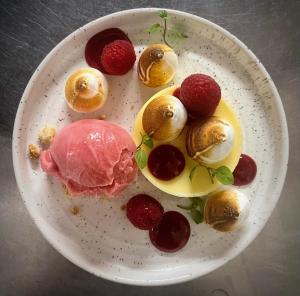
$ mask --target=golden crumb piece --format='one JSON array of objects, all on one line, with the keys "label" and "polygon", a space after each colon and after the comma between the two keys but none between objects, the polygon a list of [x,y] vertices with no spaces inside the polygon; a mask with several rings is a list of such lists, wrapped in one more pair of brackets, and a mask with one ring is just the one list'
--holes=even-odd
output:
[{"label": "golden crumb piece", "polygon": [[63,187],[63,191],[66,196],[69,196],[69,192],[65,184],[63,184],[62,187]]},{"label": "golden crumb piece", "polygon": [[126,204],[124,204],[121,206],[121,210],[124,210],[122,211],[126,210]]},{"label": "golden crumb piece", "polygon": [[74,206],[71,208],[71,212],[73,215],[77,215],[79,212],[79,207],[78,206]]},{"label": "golden crumb piece", "polygon": [[38,159],[40,155],[41,150],[40,149],[37,145],[33,144],[29,144],[28,146],[28,150],[30,158],[33,159]]},{"label": "golden crumb piece", "polygon": [[107,114],[102,114],[97,118],[100,120],[105,120],[107,116],[105,115]]},{"label": "golden crumb piece", "polygon": [[40,130],[38,137],[41,143],[48,145],[52,142],[54,138],[56,133],[56,129],[52,127],[47,127],[47,126]]}]

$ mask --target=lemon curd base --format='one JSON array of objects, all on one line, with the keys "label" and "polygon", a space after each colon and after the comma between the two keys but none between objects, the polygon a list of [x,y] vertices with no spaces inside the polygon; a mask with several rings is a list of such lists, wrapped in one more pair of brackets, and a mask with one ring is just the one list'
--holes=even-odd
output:
[{"label": "lemon curd base", "polygon": [[[206,168],[199,166],[193,176],[192,183],[189,177],[191,169],[198,163],[188,156],[185,146],[186,127],[181,134],[174,140],[167,143],[163,143],[154,140],[154,148],[162,144],[168,144],[176,146],[184,155],[186,163],[184,170],[180,175],[169,181],[163,181],[158,179],[152,175],[147,166],[142,170],[143,175],[157,188],[171,195],[182,197],[204,196],[217,189],[222,185],[215,179],[213,184],[208,173]],[[223,160],[217,163],[209,165],[210,167],[215,168],[222,166],[227,166],[232,171],[234,170],[239,160],[239,158],[242,152],[243,140],[241,127],[235,113],[229,104],[222,98],[214,114],[214,115],[230,123],[234,130],[235,135],[233,147],[229,155]],[[135,121],[133,129],[133,138],[136,144],[139,145],[141,141],[141,134],[145,134],[142,124],[142,117],[145,107],[154,99],[163,95],[172,95],[175,90],[178,86],[173,86],[162,90],[155,94],[146,102],[137,115]],[[146,153],[148,157],[151,150],[143,144],[142,148]]]}]

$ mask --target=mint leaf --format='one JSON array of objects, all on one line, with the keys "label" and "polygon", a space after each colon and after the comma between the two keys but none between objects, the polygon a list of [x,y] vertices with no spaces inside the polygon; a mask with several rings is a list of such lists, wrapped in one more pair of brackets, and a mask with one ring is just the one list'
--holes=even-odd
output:
[{"label": "mint leaf", "polygon": [[140,169],[144,169],[146,167],[147,163],[147,155],[144,150],[140,149],[138,149],[135,153],[134,157],[137,164]]},{"label": "mint leaf", "polygon": [[205,200],[204,200],[201,198],[199,198],[199,210],[202,214],[203,216],[204,212]]},{"label": "mint leaf", "polygon": [[187,206],[183,205],[176,205],[180,208],[186,210],[190,210],[190,213],[192,218],[196,224],[203,222],[203,217],[205,201],[199,197],[192,197],[191,199],[190,197],[191,204]]},{"label": "mint leaf", "polygon": [[189,176],[190,181],[192,182],[192,180],[196,171],[196,170],[198,166],[196,164],[191,170]]},{"label": "mint leaf", "polygon": [[168,18],[168,14],[166,10],[163,10],[158,12],[159,17],[161,17],[163,19],[167,19]]},{"label": "mint leaf", "polygon": [[222,166],[218,168],[213,170],[213,176],[216,177],[219,182],[225,185],[229,185],[233,184],[234,180],[233,174],[232,173],[229,168],[225,166]]},{"label": "mint leaf", "polygon": [[192,204],[194,208],[201,207],[202,201],[202,199],[198,197],[192,197]]},{"label": "mint leaf", "polygon": [[191,216],[194,221],[197,224],[201,224],[199,223],[203,222],[203,216],[201,212],[199,210],[195,209],[191,209]]},{"label": "mint leaf", "polygon": [[144,135],[142,139],[142,143],[151,149],[153,148],[153,141],[151,137],[147,135]]},{"label": "mint leaf", "polygon": [[170,30],[169,28],[170,33],[171,33],[173,38],[178,39],[185,39],[189,37],[184,33],[179,30],[180,29],[175,28],[171,28]]},{"label": "mint leaf", "polygon": [[190,210],[194,207],[193,206],[191,203],[189,206],[179,205],[178,203],[177,207],[178,207],[185,210]]},{"label": "mint leaf", "polygon": [[160,30],[161,26],[161,25],[157,23],[152,25],[145,31],[149,33],[154,33]]}]

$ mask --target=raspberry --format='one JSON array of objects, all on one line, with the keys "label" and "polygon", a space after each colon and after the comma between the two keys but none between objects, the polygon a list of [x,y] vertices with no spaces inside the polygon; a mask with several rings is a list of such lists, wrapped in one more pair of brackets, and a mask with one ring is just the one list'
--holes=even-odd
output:
[{"label": "raspberry", "polygon": [[186,78],[183,82],[181,86],[180,93],[180,99],[186,108],[188,112],[195,116],[204,116],[204,117],[213,115],[214,112],[221,98],[221,90],[219,86],[214,79],[207,75],[201,74],[193,74]]},{"label": "raspberry", "polygon": [[127,213],[128,218],[134,226],[140,229],[145,230],[149,230],[158,225],[163,217],[164,210],[162,206],[158,201],[151,197],[145,194],[140,194],[131,198],[128,202],[126,207]]},{"label": "raspberry", "polygon": [[123,40],[115,40],[105,46],[102,52],[101,57],[101,64],[103,68],[108,74],[115,75],[122,75],[127,73],[133,66],[135,62],[136,57],[133,46],[129,41]]},{"label": "raspberry", "polygon": [[180,87],[178,87],[178,89],[177,87],[173,93],[173,96],[177,97],[179,100],[180,96]]}]

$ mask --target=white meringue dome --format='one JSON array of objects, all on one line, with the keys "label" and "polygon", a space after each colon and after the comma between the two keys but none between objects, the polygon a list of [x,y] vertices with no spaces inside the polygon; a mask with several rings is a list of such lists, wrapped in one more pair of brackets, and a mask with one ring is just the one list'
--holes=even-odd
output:
[{"label": "white meringue dome", "polygon": [[91,112],[95,111],[101,108],[105,103],[107,99],[108,95],[108,85],[107,81],[105,77],[101,72],[93,68],[87,67],[78,70],[70,75],[67,80],[65,87],[65,94],[69,107],[75,111],[84,113]]},{"label": "white meringue dome", "polygon": [[234,135],[234,130],[231,124],[216,117],[212,117],[207,120],[203,121],[203,120],[195,122],[188,130],[186,140],[186,145],[187,151],[190,157],[199,162],[205,164],[213,164],[219,162],[223,160],[228,156],[231,151],[233,147],[235,134]]},{"label": "white meringue dome", "polygon": [[161,142],[168,142],[173,140],[177,138],[184,128],[187,120],[187,112],[180,100],[172,95],[163,95],[157,97],[150,102],[146,107],[143,113],[142,122],[144,131],[150,136],[154,139]]},{"label": "white meringue dome", "polygon": [[219,231],[226,232],[238,229],[244,225],[249,213],[250,205],[249,201],[245,194],[240,191],[233,189],[219,191],[209,196],[206,202],[204,209],[204,218],[205,222],[215,229]]}]

